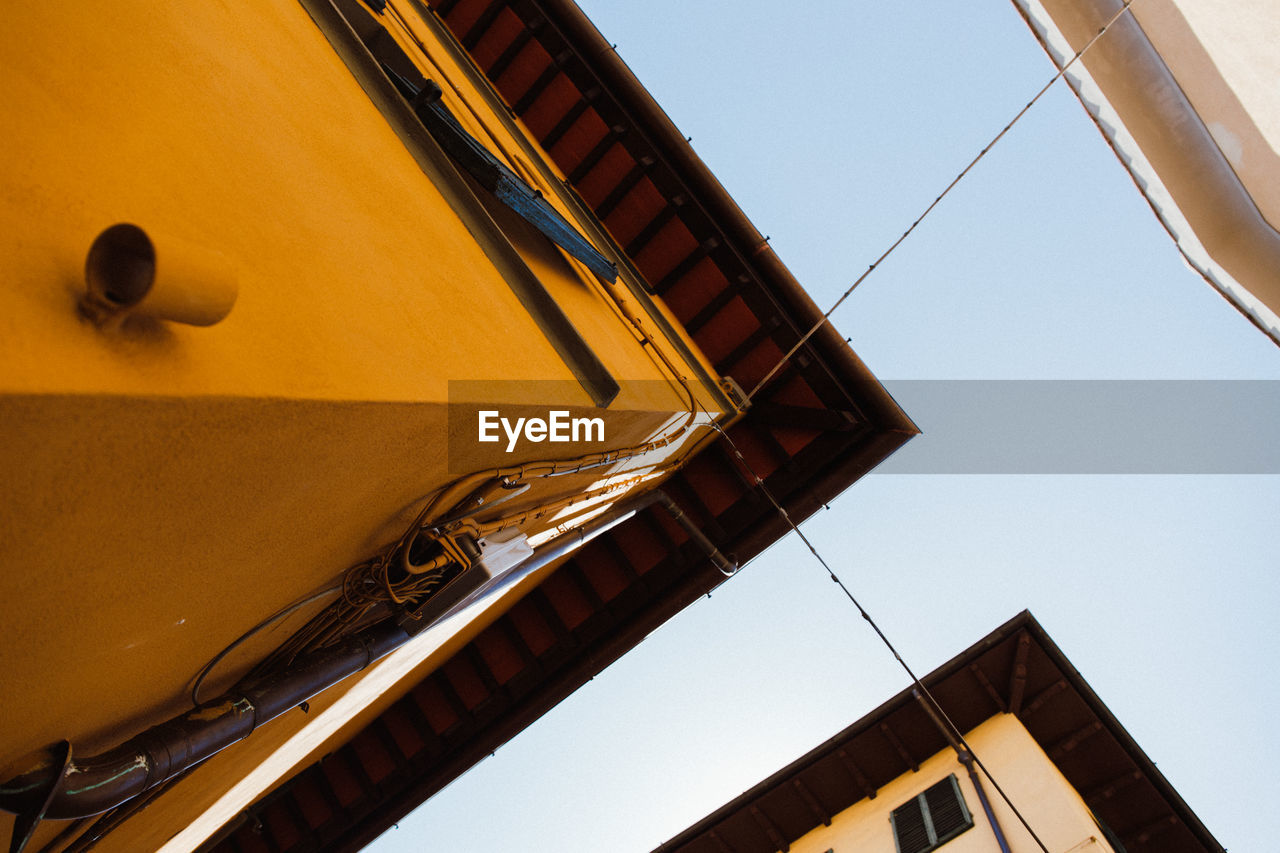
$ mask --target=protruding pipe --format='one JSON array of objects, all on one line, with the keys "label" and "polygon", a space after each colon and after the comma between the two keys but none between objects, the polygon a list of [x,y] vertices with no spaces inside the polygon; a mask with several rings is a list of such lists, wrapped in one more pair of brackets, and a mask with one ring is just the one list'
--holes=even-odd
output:
[{"label": "protruding pipe", "polygon": [[133,223],[119,223],[104,230],[91,245],[86,261],[85,272],[87,291],[81,302],[81,311],[101,325],[129,314],[143,315],[198,326],[212,325],[227,317],[236,299],[239,287],[228,259],[218,253],[177,239],[148,232]]},{"label": "protruding pipe", "polygon": [[704,533],[697,527],[693,523],[670,497],[660,490],[656,490],[652,493],[657,502],[664,507],[672,517],[687,533],[707,556],[720,572],[727,577],[736,573],[739,567],[736,561],[732,561],[725,557]]}]

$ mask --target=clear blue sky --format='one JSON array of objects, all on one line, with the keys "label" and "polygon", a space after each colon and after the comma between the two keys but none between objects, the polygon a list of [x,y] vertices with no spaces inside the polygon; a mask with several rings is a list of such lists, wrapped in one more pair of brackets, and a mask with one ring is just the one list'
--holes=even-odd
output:
[{"label": "clear blue sky", "polygon": [[[1280,650],[1275,538],[1280,476],[956,475],[872,474],[805,527],[918,672],[930,670],[1028,607],[1221,842],[1233,851],[1271,849],[1273,832],[1268,823],[1239,820],[1248,805],[1279,800],[1280,739],[1270,712],[1280,704],[1270,669]],[[584,7],[821,306],[829,305],[1052,74],[1051,65],[1008,0],[877,2],[651,0],[641,4],[587,0]],[[385,851],[648,851],[906,687],[906,678],[794,536],[777,545],[382,837],[374,849]],[[1280,351],[1183,264],[1175,248],[1078,103],[1061,82],[833,318],[874,371],[883,379],[1280,379]]]}]

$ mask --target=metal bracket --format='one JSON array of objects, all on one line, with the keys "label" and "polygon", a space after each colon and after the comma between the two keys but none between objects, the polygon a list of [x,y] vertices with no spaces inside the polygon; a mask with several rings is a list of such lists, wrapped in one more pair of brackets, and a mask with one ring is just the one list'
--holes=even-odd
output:
[{"label": "metal bracket", "polygon": [[51,778],[45,786],[34,785],[27,796],[30,806],[17,813],[14,824],[9,853],[22,853],[30,841],[38,825],[43,819],[55,796],[62,790],[71,760],[71,745],[69,741],[64,740],[47,748],[45,761],[32,769],[54,768]]}]

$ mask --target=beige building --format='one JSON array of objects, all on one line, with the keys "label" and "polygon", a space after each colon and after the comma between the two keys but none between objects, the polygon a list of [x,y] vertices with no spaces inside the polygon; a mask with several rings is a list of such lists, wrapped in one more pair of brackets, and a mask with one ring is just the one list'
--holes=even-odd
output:
[{"label": "beige building", "polygon": [[[1087,52],[1066,73],[1067,80],[1190,265],[1273,340],[1280,343],[1280,109],[1280,57],[1274,47],[1280,40],[1280,5],[1262,0],[1241,3],[1222,0],[1134,0],[1126,10],[1120,0],[1013,0],[1045,49],[1060,68],[1088,44]],[[1114,18],[1106,33],[1089,43]]]},{"label": "beige building", "polygon": [[905,690],[837,735],[658,848],[657,853],[921,853],[945,847],[946,853],[1031,853],[1045,847],[1053,853],[1220,853],[1223,849],[1029,613],[1024,612],[921,680],[947,717],[963,735],[958,739],[944,734],[942,717],[929,710],[914,688]]}]

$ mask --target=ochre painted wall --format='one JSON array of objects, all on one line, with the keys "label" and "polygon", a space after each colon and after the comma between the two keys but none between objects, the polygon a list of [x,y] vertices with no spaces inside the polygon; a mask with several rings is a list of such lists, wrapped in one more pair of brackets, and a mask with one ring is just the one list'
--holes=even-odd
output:
[{"label": "ochre painted wall", "polygon": [[[558,389],[541,403],[590,406],[589,399],[458,212],[460,187],[426,175],[297,0],[269,0],[249,6],[119,1],[109,6],[58,1],[22,6],[0,28],[4,152],[0,170],[0,475],[8,485],[0,527],[0,616],[11,639],[0,651],[0,766],[51,741],[69,737],[85,757],[185,708],[188,682],[200,666],[244,630],[292,600],[325,585],[398,533],[426,495],[463,469],[492,467],[509,459],[485,448],[446,459],[448,381],[504,379],[497,404]],[[96,233],[121,220],[221,253],[238,277],[239,299],[225,320],[204,328],[142,318],[102,329],[78,314],[85,255]],[[655,348],[689,377],[696,372],[660,337],[643,346],[607,287],[548,243],[528,253],[530,266],[622,387],[609,446],[641,441],[687,405]],[[446,67],[454,107],[498,146],[523,151],[457,66]],[[203,783],[204,794],[226,784],[270,746],[265,732]],[[282,638],[275,632],[250,643],[216,683],[220,684]],[[555,492],[583,488],[602,474],[558,479]],[[421,29],[422,49],[448,64],[430,29]],[[524,164],[529,180],[553,188],[547,167]],[[277,733],[302,725],[296,714],[278,722]],[[639,317],[651,308],[628,300]]]},{"label": "ochre painted wall", "polygon": [[[991,718],[966,735],[966,739],[1050,850],[1066,853],[1115,853],[1090,814],[1087,806],[1013,715],[1001,715]],[[896,853],[889,813],[950,774],[957,776],[966,805],[974,820],[974,826],[939,848],[946,853],[993,853],[1000,849],[972,784],[953,751],[947,750],[921,763],[919,772],[907,773],[881,788],[874,800],[863,799],[834,817],[830,827],[819,827],[790,845],[793,853]],[[1032,853],[1040,849],[984,777],[984,787],[1013,853]]]}]

